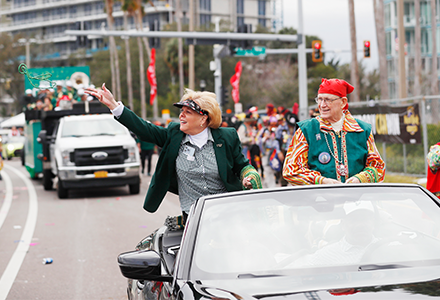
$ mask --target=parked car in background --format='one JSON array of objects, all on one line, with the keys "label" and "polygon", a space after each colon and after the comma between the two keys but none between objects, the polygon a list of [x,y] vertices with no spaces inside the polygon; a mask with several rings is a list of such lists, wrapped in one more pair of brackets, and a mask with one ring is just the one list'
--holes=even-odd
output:
[{"label": "parked car in background", "polygon": [[127,288],[129,299],[178,299],[191,300],[200,299],[225,300],[260,299],[275,300],[298,299],[329,299],[335,296],[350,299],[427,299],[440,296],[440,204],[437,198],[421,186],[409,184],[341,184],[292,187],[246,191],[203,197],[196,201],[191,210],[185,230],[171,230],[166,227],[160,228],[137,244],[136,250],[120,254],[118,260],[122,274],[129,279]]},{"label": "parked car in background", "polygon": [[4,158],[9,160],[13,158],[14,157],[21,157],[21,153],[23,149],[25,140],[25,136],[13,136],[3,135],[2,138],[3,149],[3,153],[2,153]]}]

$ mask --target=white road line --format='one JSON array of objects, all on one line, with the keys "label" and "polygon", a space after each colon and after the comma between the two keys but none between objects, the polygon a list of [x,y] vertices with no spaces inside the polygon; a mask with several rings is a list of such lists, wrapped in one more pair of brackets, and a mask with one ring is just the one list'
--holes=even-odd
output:
[{"label": "white road line", "polygon": [[0,210],[0,228],[1,228],[4,222],[9,211],[11,205],[13,192],[12,187],[12,183],[10,178],[7,173],[3,171],[1,175],[4,180],[6,188],[6,192],[4,201],[2,206]]},{"label": "white road line", "polygon": [[13,284],[22,264],[30,245],[36,224],[38,212],[38,204],[36,192],[32,183],[23,173],[16,169],[5,164],[5,168],[14,172],[23,180],[28,189],[29,199],[29,209],[24,229],[19,243],[4,272],[0,280],[0,300],[5,300]]}]

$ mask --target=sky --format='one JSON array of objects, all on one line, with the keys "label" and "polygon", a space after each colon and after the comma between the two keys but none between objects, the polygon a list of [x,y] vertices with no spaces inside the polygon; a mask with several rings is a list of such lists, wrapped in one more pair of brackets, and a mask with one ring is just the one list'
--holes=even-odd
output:
[{"label": "sky", "polygon": [[[327,62],[335,56],[342,64],[351,62],[350,45],[350,30],[349,17],[348,0],[302,0],[303,14],[303,28],[306,35],[316,35],[323,41],[323,50],[330,50],[341,51],[335,54],[326,54],[325,58]],[[373,0],[354,0],[356,28],[357,49],[363,49],[363,41],[368,39],[371,43],[371,58],[363,58],[363,52],[357,52],[358,61],[362,60],[363,65],[370,71],[378,68],[377,42],[376,38],[373,8]],[[298,29],[298,0],[282,0],[284,7],[284,27],[291,27]],[[306,45],[306,48],[311,48],[311,45]]]}]

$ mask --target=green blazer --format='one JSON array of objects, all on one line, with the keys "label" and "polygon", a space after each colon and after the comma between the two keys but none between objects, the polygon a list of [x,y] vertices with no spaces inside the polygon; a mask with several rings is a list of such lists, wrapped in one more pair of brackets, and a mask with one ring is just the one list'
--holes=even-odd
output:
[{"label": "green blazer", "polygon": [[[170,123],[167,128],[160,127],[147,122],[125,107],[122,114],[117,120],[133,132],[134,132],[139,139],[148,142],[153,143],[162,148],[144,203],[144,209],[150,212],[155,212],[158,208],[162,201],[168,191],[178,194],[177,178],[175,165],[179,150],[182,140],[185,135],[180,129],[180,123]],[[219,174],[225,186],[228,191],[237,191],[242,190],[242,185],[240,177],[241,172],[244,167],[249,166],[249,161],[243,155],[240,141],[237,133],[234,128],[210,129],[214,140],[214,148]]]}]

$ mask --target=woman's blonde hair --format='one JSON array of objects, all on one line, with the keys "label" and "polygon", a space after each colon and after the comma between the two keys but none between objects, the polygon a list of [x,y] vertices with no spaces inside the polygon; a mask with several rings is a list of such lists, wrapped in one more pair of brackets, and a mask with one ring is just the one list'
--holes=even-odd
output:
[{"label": "woman's blonde hair", "polygon": [[202,91],[194,91],[189,89],[185,89],[184,95],[180,101],[184,101],[185,100],[190,99],[197,103],[204,111],[208,112],[208,127],[215,129],[219,128],[222,122],[222,116],[220,108],[218,102],[217,102],[215,93],[210,92],[206,91],[200,92]]}]

